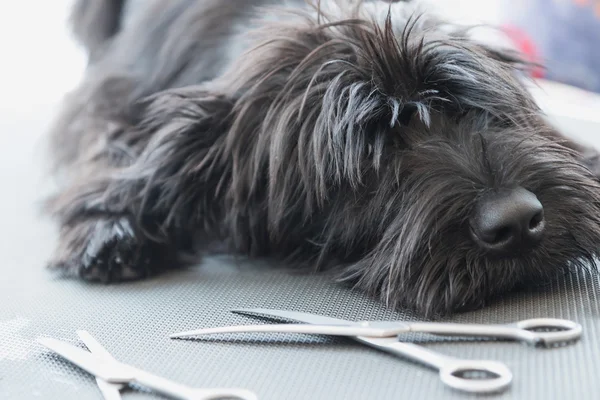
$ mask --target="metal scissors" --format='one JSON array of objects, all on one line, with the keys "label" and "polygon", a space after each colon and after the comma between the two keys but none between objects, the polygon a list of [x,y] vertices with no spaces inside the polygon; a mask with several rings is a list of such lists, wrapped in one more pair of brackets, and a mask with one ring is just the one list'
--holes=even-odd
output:
[{"label": "metal scissors", "polygon": [[249,390],[232,388],[219,388],[209,389],[189,387],[120,362],[113,357],[104,347],[87,332],[81,330],[76,333],[90,351],[86,351],[69,343],[51,338],[41,337],[36,340],[44,346],[52,350],[89,373],[96,376],[96,381],[103,395],[106,400],[121,400],[120,392],[127,384],[135,382],[143,386],[173,398],[184,400],[206,400],[232,398],[244,400],[256,400],[257,396]]},{"label": "metal scissors", "polygon": [[[117,361],[93,336],[86,331],[78,330],[77,334],[80,339],[90,351],[108,362],[115,362]],[[97,384],[105,400],[120,400],[121,398],[120,392],[127,386],[123,383],[110,383],[98,377],[96,377]]]},{"label": "metal scissors", "polygon": [[[242,314],[272,316],[305,322],[305,324],[280,324],[235,326],[200,329],[172,334],[170,338],[179,338],[211,334],[253,332],[271,332],[316,334],[340,336],[365,336],[377,338],[395,337],[404,333],[424,333],[445,336],[480,337],[518,340],[533,345],[544,345],[548,346],[558,343],[564,343],[578,339],[581,335],[582,329],[581,325],[569,320],[546,318],[529,319],[507,324],[475,324],[423,322],[387,321],[348,321],[304,313],[280,310],[262,309],[239,309],[231,312]],[[547,329],[552,331],[541,332],[534,329]],[[316,317],[322,318],[316,323]]]},{"label": "metal scissors", "polygon": [[[441,335],[490,337],[514,339],[533,344],[548,344],[573,340],[580,337],[582,329],[580,325],[571,321],[551,319],[538,319],[522,321],[513,324],[501,325],[457,324],[427,322],[373,321],[355,322],[307,313],[265,309],[239,309],[232,312],[253,316],[277,318],[300,321],[305,324],[285,324],[240,326],[211,328],[172,334],[170,338],[180,338],[208,334],[244,332],[283,332],[348,336],[362,343],[380,350],[411,359],[432,367],[438,370],[442,382],[452,388],[473,393],[488,393],[502,391],[509,387],[512,381],[512,373],[503,363],[485,360],[464,360],[443,355],[418,345],[399,341],[396,335],[408,332],[420,332]],[[534,332],[527,329],[544,328],[562,329],[562,332]],[[476,374],[478,379],[472,379]]]}]

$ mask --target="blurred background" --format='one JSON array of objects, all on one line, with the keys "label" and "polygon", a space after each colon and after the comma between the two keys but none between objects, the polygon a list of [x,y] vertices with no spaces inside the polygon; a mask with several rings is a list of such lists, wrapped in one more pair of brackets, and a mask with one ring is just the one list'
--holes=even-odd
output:
[{"label": "blurred background", "polygon": [[0,64],[0,87],[2,91],[0,98],[0,111],[24,111],[22,105],[27,104],[31,106],[44,105],[54,100],[78,82],[85,64],[85,59],[74,43],[70,40],[66,23],[72,0],[35,0],[33,1],[2,1],[0,5],[0,46],[2,57]]},{"label": "blurred background", "polygon": [[[443,15],[467,22],[486,22],[501,26],[510,36],[514,44],[529,55],[532,60],[544,63],[548,69],[544,71],[537,71],[540,77],[593,91],[600,92],[600,23],[600,0],[421,0],[436,8]],[[0,7],[0,44],[4,58],[1,64],[0,85],[4,93],[0,106],[0,110],[12,109],[21,101],[44,103],[59,96],[75,85],[81,74],[85,61],[75,44],[70,41],[66,23],[72,0],[35,0],[31,1],[5,1]]]},{"label": "blurred background", "polygon": [[[425,2],[442,14],[454,19],[469,23],[486,22],[502,27],[508,34],[513,45],[528,54],[531,60],[544,63],[548,69],[536,71],[536,78],[542,78],[541,88],[533,88],[541,104],[553,115],[600,124],[600,101],[589,92],[600,92],[600,15],[600,0],[414,0]],[[15,146],[15,134],[20,137],[20,150],[25,148],[29,157],[42,158],[44,153],[30,153],[41,148],[38,140],[43,134],[62,96],[77,84],[85,67],[85,58],[68,34],[67,22],[72,0],[52,0],[6,1],[0,3],[0,46],[2,57],[0,64],[0,146]],[[10,165],[15,168],[29,159],[19,151],[14,151]],[[135,0],[141,4],[145,0]]]},{"label": "blurred background", "polygon": [[422,0],[431,7],[446,16],[468,24],[487,23],[501,29],[508,44],[524,53],[529,60],[544,66],[533,71],[534,82],[530,88],[542,108],[556,125],[566,134],[588,142],[600,149],[600,51],[600,0]]},{"label": "blurred background", "polygon": [[600,5],[600,0],[483,0],[479,1],[465,0],[425,0],[433,6],[444,6],[446,14],[472,22],[487,22],[501,27],[516,47],[528,55],[531,61],[542,63],[547,69],[535,71],[535,76],[593,91],[600,92]]},{"label": "blurred background", "polygon": [[[531,56],[533,60],[542,62],[549,68],[539,76],[586,89],[600,92],[600,22],[600,0],[421,0],[436,8],[441,13],[455,19],[467,22],[488,22],[503,27],[517,46]],[[69,10],[73,0],[32,0],[26,1],[4,1],[0,8],[0,44],[4,58],[1,64],[0,85],[4,92],[1,109],[10,108],[9,97],[14,105],[21,100],[39,103],[55,97],[75,85],[86,62],[74,43],[70,41],[66,24]],[[36,93],[32,96],[32,87]]]}]

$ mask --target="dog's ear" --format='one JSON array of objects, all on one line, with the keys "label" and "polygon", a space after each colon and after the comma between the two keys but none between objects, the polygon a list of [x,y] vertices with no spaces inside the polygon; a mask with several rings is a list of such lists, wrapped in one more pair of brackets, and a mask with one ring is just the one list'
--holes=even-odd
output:
[{"label": "dog's ear", "polygon": [[142,213],[165,213],[165,204],[169,205],[167,222],[172,222],[169,218],[191,214],[180,210],[206,191],[205,182],[211,181],[216,169],[224,167],[222,140],[231,123],[230,115],[233,103],[229,97],[220,92],[204,86],[191,86],[163,91],[146,98],[137,103],[134,112],[136,119],[132,127],[126,134],[126,140],[133,142],[146,142],[145,146],[137,146],[143,150],[135,159],[134,163],[119,173],[119,181],[127,182],[136,181],[136,186],[129,183],[124,187],[137,189],[140,193],[129,193],[125,196],[138,196],[143,198]]},{"label": "dog's ear", "polygon": [[164,131],[193,130],[200,127],[216,126],[210,130],[219,129],[226,120],[226,116],[231,112],[233,103],[230,97],[208,85],[196,85],[162,91],[142,99],[135,104],[136,129],[147,131],[154,137],[161,136],[159,133]]},{"label": "dog's ear", "polygon": [[[448,24],[420,26],[418,19],[410,20],[400,34],[393,30],[391,16],[383,26],[375,26],[373,30],[361,32],[360,59],[370,60],[365,66],[371,69],[372,80],[379,92],[389,97],[388,103],[395,107],[390,115],[400,123],[405,124],[414,116],[418,116],[425,124],[429,124],[432,111],[459,116],[473,110],[487,113],[500,119],[514,119],[515,110],[521,110],[524,115],[537,109],[523,82],[521,71],[531,67],[518,52],[508,49],[484,44],[468,37],[453,33]],[[454,28],[459,31],[465,28]]]}]

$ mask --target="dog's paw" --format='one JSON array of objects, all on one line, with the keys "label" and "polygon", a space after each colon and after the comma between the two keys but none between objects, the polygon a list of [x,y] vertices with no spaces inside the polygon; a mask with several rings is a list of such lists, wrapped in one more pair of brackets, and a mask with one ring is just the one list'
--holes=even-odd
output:
[{"label": "dog's paw", "polygon": [[113,221],[100,221],[97,225],[86,246],[82,256],[79,274],[84,280],[109,282],[142,279],[150,274],[150,261],[149,246],[136,235],[128,218],[121,218]]},{"label": "dog's paw", "polygon": [[152,244],[137,234],[129,218],[124,217],[113,219],[102,219],[83,222],[72,228],[63,236],[61,245],[59,261],[51,262],[51,268],[65,271],[71,274],[76,274],[83,279],[89,281],[98,281],[106,283],[141,279],[151,275],[153,270],[152,261]]}]

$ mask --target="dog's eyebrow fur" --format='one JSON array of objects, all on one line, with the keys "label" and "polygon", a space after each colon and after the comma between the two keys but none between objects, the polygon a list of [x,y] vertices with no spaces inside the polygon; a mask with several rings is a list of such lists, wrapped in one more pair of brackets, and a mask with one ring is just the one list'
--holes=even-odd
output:
[{"label": "dog's eyebrow fur", "polygon": [[[305,198],[306,210],[309,214],[314,204],[321,208],[328,199],[328,191],[343,180],[355,189],[363,184],[363,171],[369,162],[376,170],[380,169],[386,137],[372,129],[375,122],[393,127],[400,122],[398,118],[415,115],[429,126],[432,111],[456,116],[475,109],[503,121],[509,121],[518,126],[527,120],[527,116],[537,112],[537,107],[515,75],[515,68],[523,62],[509,53],[493,52],[482,45],[467,40],[461,27],[442,35],[432,17],[421,15],[410,15],[407,20],[395,21],[389,8],[383,26],[354,8],[342,15],[332,16],[319,7],[317,19],[308,11],[288,10],[295,18],[270,21],[254,32],[258,44],[235,63],[220,81],[223,86],[232,86],[226,91],[243,93],[237,104],[245,105],[251,102],[265,105],[265,119],[257,129],[258,140],[251,166],[244,165],[243,171],[233,171],[235,181],[258,181],[268,159],[269,181],[284,182],[289,161],[296,160],[301,174],[301,185],[293,189],[278,185],[270,185],[270,204],[287,204],[292,198],[281,198],[288,196]],[[284,209],[273,207],[269,213],[273,231],[277,231]],[[229,151],[241,159],[248,148],[237,140],[229,142]],[[248,112],[256,112],[251,106],[235,114],[238,120],[245,120]],[[240,204],[246,201],[244,197],[235,199]],[[367,158],[368,144],[373,153]],[[238,178],[239,173],[249,178]],[[238,137],[232,131],[230,137]]]}]

